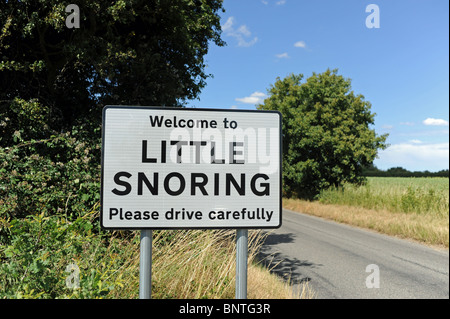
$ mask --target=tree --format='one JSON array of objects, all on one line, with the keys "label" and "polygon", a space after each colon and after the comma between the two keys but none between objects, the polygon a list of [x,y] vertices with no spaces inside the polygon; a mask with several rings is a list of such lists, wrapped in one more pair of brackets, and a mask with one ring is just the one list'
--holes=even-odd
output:
[{"label": "tree", "polygon": [[268,90],[269,96],[258,108],[262,110],[279,110],[283,116],[283,188],[284,196],[294,196],[312,198],[322,190],[331,186],[339,186],[346,182],[359,183],[363,181],[362,169],[372,163],[377,154],[377,150],[386,148],[385,140],[388,134],[379,136],[370,127],[374,122],[375,114],[370,112],[371,104],[361,95],[355,95],[351,88],[351,80],[337,74],[337,70],[329,70],[320,74],[315,73],[302,84],[303,75],[292,74],[281,80],[280,77]]},{"label": "tree", "polygon": [[[89,211],[99,199],[100,177],[101,108],[107,104],[155,105],[182,106],[186,100],[197,98],[207,79],[204,58],[211,43],[222,46],[219,12],[222,8],[222,0],[79,0],[75,2],[79,9],[79,23],[71,23],[77,26],[69,29],[65,20],[75,18],[66,8],[70,2],[59,0],[34,0],[8,1],[0,0],[0,220],[22,218],[31,214],[55,214],[63,212],[67,216],[77,216]],[[0,238],[4,239],[11,230],[0,222]]]},{"label": "tree", "polygon": [[114,1],[98,0],[81,0],[76,2],[80,12],[79,28],[67,28],[66,20],[70,14],[65,10],[69,2],[60,0],[28,0],[24,1],[0,1],[0,118],[5,120],[0,125],[1,145],[8,145],[21,120],[25,120],[27,126],[41,126],[44,121],[49,128],[68,130],[77,121],[85,121],[88,115],[94,114],[98,124],[103,104],[158,105],[180,106],[188,99],[197,98],[208,76],[204,71],[205,66],[204,57],[208,51],[209,41],[222,46],[219,10],[223,9],[221,0],[118,0]]}]

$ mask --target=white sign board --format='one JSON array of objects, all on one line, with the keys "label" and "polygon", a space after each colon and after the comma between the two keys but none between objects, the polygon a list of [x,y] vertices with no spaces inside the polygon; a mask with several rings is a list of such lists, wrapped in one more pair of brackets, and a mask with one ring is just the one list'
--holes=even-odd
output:
[{"label": "white sign board", "polygon": [[106,106],[103,111],[101,213],[102,227],[109,229],[160,229],[183,228],[278,228],[281,223],[281,113],[273,111],[255,111],[118,106]]}]

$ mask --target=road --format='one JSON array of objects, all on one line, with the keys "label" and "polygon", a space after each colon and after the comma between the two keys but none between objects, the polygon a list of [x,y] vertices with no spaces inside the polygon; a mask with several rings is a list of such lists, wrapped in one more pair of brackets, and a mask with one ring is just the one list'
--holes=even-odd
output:
[{"label": "road", "polygon": [[296,290],[300,283],[308,282],[309,286],[315,293],[315,298],[337,299],[394,298],[408,299],[413,298],[449,298],[449,250],[437,250],[423,245],[400,239],[290,211],[283,209],[283,225],[278,229],[270,231],[262,247],[260,257],[273,268],[273,272],[285,278],[290,278]]}]

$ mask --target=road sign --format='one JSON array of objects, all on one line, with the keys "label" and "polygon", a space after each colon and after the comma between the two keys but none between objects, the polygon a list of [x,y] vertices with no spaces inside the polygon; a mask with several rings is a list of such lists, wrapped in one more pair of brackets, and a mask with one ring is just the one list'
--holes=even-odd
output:
[{"label": "road sign", "polygon": [[272,111],[228,110],[116,106],[106,106],[103,111],[101,221],[103,227],[109,229],[162,229],[185,228],[276,228],[281,226],[281,117],[280,112]]}]

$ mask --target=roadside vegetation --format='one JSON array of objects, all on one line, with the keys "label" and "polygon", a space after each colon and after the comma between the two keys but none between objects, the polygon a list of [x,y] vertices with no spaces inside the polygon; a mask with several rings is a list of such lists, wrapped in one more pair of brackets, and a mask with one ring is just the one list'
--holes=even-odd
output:
[{"label": "roadside vegetation", "polygon": [[[99,208],[96,204],[91,211],[70,221],[63,215],[31,215],[21,219],[1,220],[3,230],[9,232],[10,244],[0,246],[0,298],[125,298],[139,298],[139,232],[124,231],[106,232],[100,230],[98,220]],[[153,248],[152,298],[196,298],[220,298],[229,299],[234,298],[235,288],[235,230],[168,230],[166,231],[154,231]],[[291,286],[259,264],[255,257],[265,236],[259,231],[249,231],[248,298],[309,298],[313,295],[306,285],[299,292],[294,292]]]},{"label": "roadside vegetation", "polygon": [[427,244],[449,248],[449,178],[404,178],[382,177],[369,177],[367,183],[362,185],[346,184],[341,187],[335,187],[324,190],[318,196],[316,201],[310,201],[295,199],[285,199],[283,203],[285,208],[373,230],[390,235],[394,235],[403,238],[412,239]]}]

